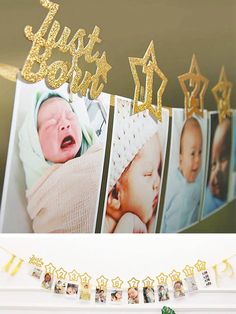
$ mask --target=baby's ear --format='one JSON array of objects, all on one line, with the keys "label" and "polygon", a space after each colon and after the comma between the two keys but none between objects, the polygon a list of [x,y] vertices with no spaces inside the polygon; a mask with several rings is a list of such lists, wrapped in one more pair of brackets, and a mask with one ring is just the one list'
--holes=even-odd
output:
[{"label": "baby's ear", "polygon": [[108,200],[107,202],[109,207],[114,210],[119,210],[120,208],[121,203],[120,202],[120,193],[119,189],[116,184],[112,189],[109,194],[108,196]]}]

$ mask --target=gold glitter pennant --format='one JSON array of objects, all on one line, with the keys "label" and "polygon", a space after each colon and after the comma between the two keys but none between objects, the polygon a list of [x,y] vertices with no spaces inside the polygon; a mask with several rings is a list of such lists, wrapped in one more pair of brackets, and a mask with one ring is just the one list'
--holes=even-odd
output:
[{"label": "gold glitter pennant", "polygon": [[77,282],[79,278],[80,274],[75,270],[72,271],[68,273],[69,279],[70,281]]},{"label": "gold glitter pennant", "polygon": [[89,276],[86,272],[82,275],[80,275],[81,284],[85,285],[83,284],[89,284],[90,280],[91,280],[91,276]]},{"label": "gold glitter pennant", "polygon": [[158,282],[159,285],[166,285],[167,284],[168,276],[163,273],[161,273],[157,276],[156,277],[156,278]]},{"label": "gold glitter pennant", "polygon": [[220,124],[226,117],[231,117],[231,111],[230,98],[232,90],[232,86],[233,86],[232,82],[228,81],[224,67],[222,67],[218,83],[212,88],[212,92],[216,101],[218,110],[219,120]]},{"label": "gold glitter pennant", "polygon": [[[41,5],[49,11],[38,31],[33,34],[32,26],[25,26],[25,35],[28,40],[33,42],[31,48],[21,72],[22,75],[25,80],[33,83],[37,82],[45,78],[50,88],[57,88],[69,81],[70,91],[74,93],[79,93],[85,97],[90,85],[90,97],[93,99],[97,98],[101,93],[107,80],[107,74],[111,68],[106,59],[106,54],[104,51],[102,55],[97,51],[93,54],[94,44],[102,42],[99,37],[100,29],[96,25],[91,35],[88,35],[88,42],[84,46],[84,41],[86,34],[85,29],[78,29],[70,41],[68,39],[71,33],[71,29],[65,26],[59,39],[57,37],[61,27],[59,22],[54,18],[59,8],[58,4],[48,0],[41,0]],[[53,49],[58,49],[60,52],[69,54],[71,58],[71,62],[67,62],[60,60],[55,61],[49,65],[48,62],[53,53]],[[96,63],[96,70],[94,75],[87,71],[84,74],[78,64],[83,56],[87,64]],[[35,64],[39,67],[38,71],[34,72]],[[104,82],[100,84],[100,79]],[[47,38],[44,37],[48,33]]]},{"label": "gold glitter pennant", "polygon": [[60,269],[56,270],[55,272],[58,279],[64,279],[64,281],[67,275],[67,273],[61,266]]},{"label": "gold glitter pennant", "polygon": [[44,259],[40,258],[37,257],[33,254],[30,258],[28,263],[34,265],[38,267],[42,267],[44,264],[43,260]]},{"label": "gold glitter pennant", "polygon": [[[154,44],[152,40],[143,58],[129,57],[129,61],[135,85],[135,90],[133,104],[133,112],[137,113],[148,109],[150,112],[157,120],[162,121],[162,96],[164,92],[168,80],[158,66],[155,55]],[[153,79],[154,73],[160,78],[162,82],[157,92],[157,105],[156,110],[152,104],[153,98]],[[143,93],[139,77],[138,76],[137,69],[138,65],[142,67],[142,71],[146,76],[145,90]],[[138,104],[139,101],[142,101],[142,103]]]},{"label": "gold glitter pennant", "polygon": [[199,259],[195,265],[194,265],[198,272],[200,272],[206,270],[206,262],[200,260]]},{"label": "gold glitter pennant", "polygon": [[184,273],[186,277],[193,277],[194,275],[194,267],[192,267],[188,265],[187,264],[183,270]]},{"label": "gold glitter pennant", "polygon": [[169,274],[169,278],[170,277],[172,282],[179,281],[180,279],[180,272],[178,272],[175,270],[174,270]]},{"label": "gold glitter pennant", "polygon": [[184,102],[186,119],[191,117],[195,114],[203,117],[204,103],[204,98],[209,81],[208,79],[201,74],[195,55],[193,55],[191,63],[189,72],[182,75],[178,76],[179,82],[182,89],[185,97]]},{"label": "gold glitter pennant", "polygon": [[154,280],[148,276],[149,277],[146,277],[143,281],[144,288],[145,287],[152,288],[154,284]]},{"label": "gold glitter pennant", "polygon": [[0,76],[1,76],[6,79],[13,82],[17,82],[16,81],[17,74],[18,74],[20,70],[17,68],[13,66],[5,64],[0,64]]},{"label": "gold glitter pennant", "polygon": [[47,273],[48,273],[52,275],[53,275],[56,269],[56,268],[51,262],[43,267],[45,267],[46,274]]},{"label": "gold glitter pennant", "polygon": [[119,278],[121,277],[116,277],[116,278],[111,280],[112,284],[112,287],[117,289],[121,289],[121,288],[123,284],[123,281]]},{"label": "gold glitter pennant", "polygon": [[128,281],[128,283],[131,289],[132,288],[138,288],[139,284],[140,281],[133,277]]},{"label": "gold glitter pennant", "polygon": [[98,287],[102,288],[103,287],[107,287],[108,279],[102,275],[100,277],[96,279],[98,286]]}]

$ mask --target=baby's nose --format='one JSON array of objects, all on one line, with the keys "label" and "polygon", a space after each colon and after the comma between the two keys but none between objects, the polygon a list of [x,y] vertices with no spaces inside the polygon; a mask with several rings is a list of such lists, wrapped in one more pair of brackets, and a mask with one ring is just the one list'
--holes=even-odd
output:
[{"label": "baby's nose", "polygon": [[70,128],[70,123],[67,121],[65,121],[59,124],[61,125],[59,127],[60,131],[62,131]]}]

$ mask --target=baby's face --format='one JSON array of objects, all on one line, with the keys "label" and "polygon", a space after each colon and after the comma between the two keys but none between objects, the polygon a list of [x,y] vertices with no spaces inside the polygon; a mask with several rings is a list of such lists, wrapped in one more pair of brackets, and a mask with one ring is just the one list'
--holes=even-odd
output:
[{"label": "baby's face", "polygon": [[199,172],[201,167],[202,155],[202,133],[199,125],[193,125],[191,126],[186,126],[186,127],[182,136],[181,143],[180,142],[181,147],[181,151],[179,161],[179,168],[183,175],[189,183],[195,182],[197,176]]},{"label": "baby's face", "polygon": [[211,167],[211,171],[209,181],[209,186],[212,194],[216,197],[220,199],[225,200],[227,196],[228,184],[229,169],[230,151],[230,139],[228,138],[230,135],[230,121],[227,119],[217,126],[215,133],[212,146]]},{"label": "baby's face", "polygon": [[67,294],[71,295],[75,295],[76,293],[76,289],[72,287],[68,287],[67,292]]},{"label": "baby's face", "polygon": [[161,152],[161,148],[159,139],[157,132],[144,146],[135,157],[131,163],[127,171],[125,171],[119,179],[121,195],[121,208],[122,212],[130,212],[136,215],[146,224],[151,218],[158,202],[158,195],[160,186],[160,182]]},{"label": "baby's face", "polygon": [[134,299],[138,296],[138,291],[134,288],[130,288],[128,292],[129,298]]},{"label": "baby's face", "polygon": [[80,148],[82,140],[82,132],[79,123],[78,118],[71,108],[67,101],[59,97],[50,98],[41,104],[38,114],[38,131],[40,144],[45,158],[47,160],[56,163],[62,163],[75,157]]}]

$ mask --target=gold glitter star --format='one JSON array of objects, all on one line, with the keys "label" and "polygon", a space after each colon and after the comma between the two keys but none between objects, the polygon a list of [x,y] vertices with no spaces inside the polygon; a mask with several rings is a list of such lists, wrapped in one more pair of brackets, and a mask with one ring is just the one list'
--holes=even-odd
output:
[{"label": "gold glitter star", "polygon": [[89,276],[86,272],[82,275],[80,275],[81,283],[82,284],[89,284],[90,280],[91,280],[91,276]]},{"label": "gold glitter star", "polygon": [[180,272],[178,272],[175,270],[174,270],[169,274],[169,278],[170,277],[172,282],[174,282],[180,280]]},{"label": "gold glitter star", "polygon": [[153,279],[148,276],[149,277],[146,277],[143,281],[144,287],[149,287],[147,288],[153,287],[154,281]]},{"label": "gold glitter star", "polygon": [[106,287],[108,282],[108,279],[106,278],[102,275],[97,279],[96,280],[99,287]]},{"label": "gold glitter star", "polygon": [[38,267],[42,267],[44,264],[43,260],[44,259],[40,258],[37,257],[33,254],[30,258],[28,263],[34,265]]},{"label": "gold glitter star", "polygon": [[112,68],[108,63],[106,59],[106,54],[104,51],[102,55],[96,62],[97,68],[97,70],[102,78],[103,78],[104,82],[107,83],[107,74],[111,69]]},{"label": "gold glitter star", "polygon": [[186,277],[193,277],[194,273],[194,267],[192,267],[188,265],[187,264],[183,270],[184,273]]},{"label": "gold glitter star", "polygon": [[219,115],[219,122],[221,123],[226,117],[230,117],[231,115],[231,111],[230,98],[233,84],[229,81],[228,81],[224,67],[222,67],[218,83],[212,88],[212,92],[216,101]]},{"label": "gold glitter star", "polygon": [[[151,41],[147,50],[145,53],[143,58],[137,58],[129,57],[129,61],[135,85],[134,101],[134,105],[133,109],[134,113],[137,113],[144,110],[148,109],[152,115],[162,122],[162,96],[164,92],[168,80],[158,66],[156,60],[153,41]],[[142,66],[142,71],[146,76],[146,83],[144,95],[144,100],[142,104],[138,104],[141,95],[141,86],[136,67],[138,66]],[[152,104],[153,98],[153,77],[155,73],[162,81],[162,82],[157,92],[157,108],[155,109]]]},{"label": "gold glitter star", "polygon": [[49,264],[44,266],[45,268],[46,273],[52,274],[53,275],[56,268],[51,262]]},{"label": "gold glitter star", "polygon": [[133,288],[138,288],[138,287],[140,281],[133,277],[128,281],[128,283],[131,289],[132,288],[135,287]]},{"label": "gold glitter star", "polygon": [[61,268],[55,271],[58,279],[65,279],[67,274],[67,273],[61,266]]},{"label": "gold glitter star", "polygon": [[69,279],[71,281],[77,282],[80,275],[76,270],[74,270],[68,273]]},{"label": "gold glitter star", "polygon": [[123,282],[119,277],[115,277],[117,278],[111,280],[112,282],[113,289],[114,288],[120,289],[123,283]]},{"label": "gold glitter star", "polygon": [[203,76],[200,71],[195,55],[193,55],[189,72],[179,76],[178,78],[185,97],[184,101],[186,118],[190,118],[194,113],[202,117],[203,117],[204,103],[204,98],[205,94],[208,84],[208,79]]},{"label": "gold glitter star", "polygon": [[156,277],[157,280],[160,285],[166,285],[167,284],[168,276],[166,275],[162,272],[163,273],[161,273],[157,276]]},{"label": "gold glitter star", "polygon": [[199,259],[195,265],[194,264],[195,267],[199,272],[202,271],[206,270],[206,262],[200,260]]}]

